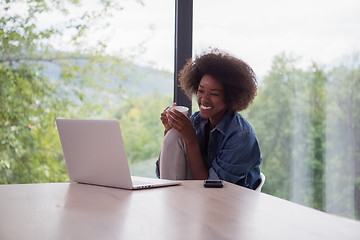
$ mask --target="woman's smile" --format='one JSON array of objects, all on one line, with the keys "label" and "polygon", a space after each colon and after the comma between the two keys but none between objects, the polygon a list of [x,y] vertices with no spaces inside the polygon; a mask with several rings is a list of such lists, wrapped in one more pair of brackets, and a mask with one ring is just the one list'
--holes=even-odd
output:
[{"label": "woman's smile", "polygon": [[200,104],[200,109],[205,110],[209,110],[213,108],[213,107],[210,106],[206,106],[202,104]]},{"label": "woman's smile", "polygon": [[227,107],[225,103],[224,91],[222,84],[210,75],[204,75],[201,80],[198,87],[197,94],[197,99],[199,107],[201,117],[209,119],[212,126],[214,127],[222,118],[227,111]]}]

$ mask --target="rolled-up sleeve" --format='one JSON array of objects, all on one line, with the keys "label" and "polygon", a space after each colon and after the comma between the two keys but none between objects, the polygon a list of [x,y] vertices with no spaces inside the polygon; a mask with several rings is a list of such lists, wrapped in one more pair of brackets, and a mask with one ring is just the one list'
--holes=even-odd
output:
[{"label": "rolled-up sleeve", "polygon": [[218,152],[214,158],[212,162],[212,167],[216,173],[221,179],[237,184],[247,187],[251,188],[254,183],[258,178],[254,179],[255,176],[259,174],[259,169],[253,169],[261,163],[261,154],[259,145],[256,137],[254,133],[250,132],[241,132],[232,136],[224,142],[224,144]]}]

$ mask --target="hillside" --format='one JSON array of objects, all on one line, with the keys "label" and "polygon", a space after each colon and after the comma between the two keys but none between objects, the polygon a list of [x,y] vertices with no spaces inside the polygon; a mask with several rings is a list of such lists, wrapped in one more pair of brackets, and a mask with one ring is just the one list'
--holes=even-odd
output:
[{"label": "hillside", "polygon": [[[121,66],[122,69],[118,69],[123,73],[121,78],[109,77],[101,73],[97,73],[99,81],[102,79],[108,79],[105,83],[106,87],[110,89],[116,89],[120,86],[125,91],[126,97],[143,96],[149,94],[155,93],[160,94],[173,94],[173,74],[169,72],[157,70],[150,67],[146,67],[135,65],[130,65],[128,66]],[[45,63],[43,73],[47,76],[53,81],[62,81],[61,70],[59,66],[55,64],[49,63]],[[82,92],[87,96],[91,98],[92,96],[101,94],[95,90],[90,87],[85,87]],[[111,98],[114,103],[121,103],[121,98],[115,95]],[[105,93],[109,97],[109,93]],[[66,88],[69,89],[69,86]]]}]

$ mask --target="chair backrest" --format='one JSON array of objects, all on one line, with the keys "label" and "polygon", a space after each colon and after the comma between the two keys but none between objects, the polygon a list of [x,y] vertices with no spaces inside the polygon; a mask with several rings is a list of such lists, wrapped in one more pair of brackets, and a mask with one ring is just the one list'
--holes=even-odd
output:
[{"label": "chair backrest", "polygon": [[255,190],[256,191],[261,192],[262,187],[264,184],[266,179],[265,175],[261,172],[260,173],[261,183],[259,185]]}]

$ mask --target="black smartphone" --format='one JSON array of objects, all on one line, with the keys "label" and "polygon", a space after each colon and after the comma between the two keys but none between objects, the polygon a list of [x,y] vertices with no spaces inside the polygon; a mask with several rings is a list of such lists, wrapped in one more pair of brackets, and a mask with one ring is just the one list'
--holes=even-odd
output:
[{"label": "black smartphone", "polygon": [[223,186],[223,181],[221,180],[204,180],[204,187],[211,188],[222,188]]}]

